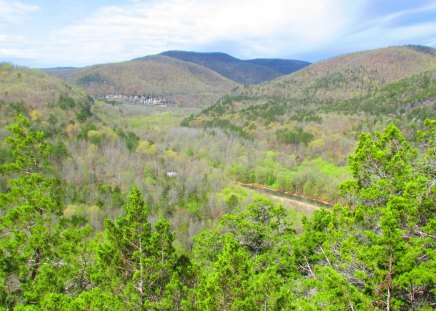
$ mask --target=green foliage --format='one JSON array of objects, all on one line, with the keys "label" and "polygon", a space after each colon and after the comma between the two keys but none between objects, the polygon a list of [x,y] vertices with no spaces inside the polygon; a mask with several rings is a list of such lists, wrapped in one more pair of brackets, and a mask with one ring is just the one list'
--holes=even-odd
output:
[{"label": "green foliage", "polygon": [[82,85],[90,84],[93,83],[97,83],[97,84],[106,82],[105,81],[105,80],[101,74],[99,73],[91,73],[93,74],[86,75],[82,77],[77,80],[77,84]]},{"label": "green foliage", "polygon": [[117,128],[116,131],[117,135],[124,140],[127,147],[131,152],[135,151],[139,143],[139,138],[134,132],[130,131],[128,131],[126,132],[121,129]]},{"label": "green foliage", "polygon": [[255,168],[238,164],[231,165],[229,171],[237,180],[248,183],[255,183],[268,186],[272,188],[307,196],[314,198],[324,199],[328,201],[335,201],[339,199],[339,193],[338,188],[339,184],[351,177],[350,171],[348,167],[341,167],[319,158],[311,160],[304,160],[301,164],[290,169],[284,167],[275,160],[268,158],[260,162]]},{"label": "green foliage", "polygon": [[70,221],[60,218],[62,210],[60,203],[60,184],[58,179],[53,177],[53,173],[48,161],[52,148],[44,139],[44,133],[31,130],[29,121],[23,115],[18,115],[15,123],[9,126],[10,135],[4,141],[11,145],[13,160],[0,165],[0,171],[4,174],[9,176],[7,191],[0,194],[0,243],[2,255],[0,261],[2,283],[0,297],[2,304],[9,307],[21,304],[37,304],[49,292],[59,293],[65,291],[68,286],[72,292],[74,287],[81,287],[81,281],[76,278],[80,266],[76,264],[76,257],[79,253],[83,239],[89,235],[89,229],[82,220],[74,218]]},{"label": "green foliage", "polygon": [[268,123],[276,121],[278,117],[283,115],[287,112],[288,108],[288,103],[285,102],[269,101],[264,104],[255,105],[242,109],[239,114],[250,120],[265,119],[266,123]]},{"label": "green foliage", "polygon": [[[228,94],[219,99],[216,103],[202,110],[200,114],[206,115],[212,117],[217,118],[230,111],[235,107],[235,103],[247,100],[251,99],[250,98],[244,95],[234,95]],[[194,115],[191,115],[191,121],[195,119]]]},{"label": "green foliage", "polygon": [[289,223],[287,223],[285,209],[281,206],[276,206],[269,200],[257,198],[254,203],[245,207],[243,212],[230,214],[223,217],[223,225],[233,234],[240,244],[244,246],[247,250],[255,256],[272,249],[276,237],[285,235],[293,232]]},{"label": "green foliage", "polygon": [[[421,121],[434,112],[432,71],[422,73],[404,80],[370,70],[352,67],[340,72],[332,71],[319,80],[309,68],[309,79],[317,80],[308,88],[296,77],[253,88],[242,87],[199,116],[188,118],[192,125],[209,124],[213,129],[172,128],[189,112],[171,107],[166,111],[130,105],[112,106],[100,103],[95,106],[74,93],[62,92],[64,109],[56,104],[36,108],[25,103],[16,107],[28,112],[33,123],[20,116],[10,129],[0,134],[8,137],[0,147],[0,309],[33,310],[293,310],[429,310],[435,302],[435,183],[435,120]],[[229,186],[235,179],[344,204],[310,213],[298,235],[292,230],[298,221],[296,212],[266,200],[239,186]],[[362,130],[373,132],[385,126],[390,120],[406,129],[405,137],[412,137],[415,145],[411,146],[395,126],[390,125],[381,133],[360,135],[348,167],[338,166]],[[29,73],[1,67],[13,73],[8,78],[26,82]],[[6,104],[0,107],[5,125],[14,112],[12,105]],[[336,105],[341,102],[363,104],[365,112],[359,115],[353,107]],[[278,144],[275,133],[300,142]],[[132,187],[127,201],[122,190],[136,182],[139,187]],[[338,194],[337,185],[348,178],[355,178],[342,186],[342,198]],[[306,143],[303,138],[308,132],[317,137]],[[375,101],[389,104],[383,108],[375,107]],[[58,99],[59,93],[53,92],[49,100]],[[96,235],[82,216],[88,217]],[[243,139],[241,131],[254,139]],[[352,114],[346,116],[331,111],[347,112]],[[288,92],[295,86],[303,91]],[[146,205],[141,193],[147,193]],[[322,115],[320,104],[326,104]],[[177,172],[170,178],[166,172]]]},{"label": "green foliage", "polygon": [[94,105],[94,100],[89,96],[79,99],[75,99],[69,96],[60,95],[57,104],[58,108],[59,107],[63,110],[70,110],[74,111],[76,119],[80,122],[84,122],[93,115],[90,108]]},{"label": "green foliage", "polygon": [[59,107],[64,110],[71,109],[75,107],[76,107],[76,103],[74,99],[71,97],[66,96],[62,95],[59,98],[58,103]]},{"label": "green foliage", "polygon": [[197,290],[197,310],[253,310],[254,305],[250,301],[252,294],[251,276],[253,273],[253,268],[250,261],[248,252],[244,250],[231,234],[224,237],[222,252],[218,255],[217,260],[214,264],[211,271],[201,279]]},{"label": "green foliage", "polygon": [[323,122],[322,121],[322,117],[318,115],[317,115],[313,112],[305,110],[301,109],[303,110],[296,111],[298,112],[290,117],[290,120],[293,120],[301,122],[307,122],[311,121],[319,123]]},{"label": "green foliage", "polygon": [[310,142],[316,137],[312,134],[304,131],[301,127],[297,127],[297,128],[293,130],[285,129],[280,129],[276,131],[276,134],[277,140],[283,143],[294,144],[303,144],[307,146],[309,142]]},{"label": "green foliage", "polygon": [[[433,177],[422,172],[420,163],[416,161],[418,153],[405,140],[397,128],[390,124],[383,133],[378,133],[374,139],[369,134],[362,134],[355,152],[349,159],[355,180],[343,185],[342,190],[352,208],[351,212],[338,210],[341,223],[342,228],[336,232],[336,241],[331,241],[331,247],[338,249],[343,256],[335,258],[342,261],[342,267],[338,269],[344,276],[344,270],[353,271],[354,275],[347,275],[350,282],[357,282],[359,288],[369,295],[373,306],[390,309],[418,309],[430,306],[430,301],[435,301],[432,289],[435,279],[426,272],[434,263],[434,254],[431,248],[431,235],[434,230],[429,228],[434,221],[434,190],[428,189],[428,183]],[[338,246],[338,234],[343,238],[342,246]]]},{"label": "green foliage", "polygon": [[338,101],[331,105],[325,107],[326,111],[342,111],[348,113],[364,112],[375,115],[404,114],[407,112],[408,118],[413,118],[419,116],[424,120],[427,117],[434,116],[434,104],[429,107],[423,107],[423,101],[436,95],[435,84],[434,71],[430,71],[415,75],[385,86],[375,92],[369,92],[360,96],[354,97],[344,101]]},{"label": "green foliage", "polygon": [[194,114],[191,114],[190,116],[182,120],[182,123],[181,121],[180,126],[187,127],[190,125],[190,124],[195,118]]},{"label": "green foliage", "polygon": [[56,161],[59,161],[63,159],[68,155],[68,151],[66,146],[63,142],[59,141],[54,145],[53,145],[51,153],[51,157]]},{"label": "green foliage", "polygon": [[[349,194],[359,191],[356,198],[363,199],[366,206],[375,206],[385,204],[390,195],[400,193],[403,189],[405,180],[410,174],[412,169],[412,165],[417,156],[417,152],[406,142],[401,133],[394,125],[389,125],[383,134],[377,134],[377,141],[373,140],[370,134],[361,134],[356,151],[354,154],[349,157],[350,165],[355,181],[347,183],[343,186]],[[360,200],[353,203],[359,206]]]},{"label": "green foliage", "polygon": [[114,221],[107,219],[105,223],[105,241],[97,247],[98,269],[92,278],[101,286],[115,292],[128,309],[156,309],[169,298],[165,290],[166,286],[178,286],[177,271],[178,258],[173,247],[174,235],[170,230],[168,222],[159,220],[154,226],[154,232],[148,220],[148,208],[144,203],[143,198],[137,187],[133,186],[130,190],[127,203],[124,207],[125,215]]},{"label": "green foliage", "polygon": [[25,116],[27,115],[27,111],[25,107],[23,102],[21,101],[17,102],[15,102],[11,103],[11,106],[13,110],[14,110],[17,115],[19,114],[23,114],[21,115]]},{"label": "green foliage", "polygon": [[100,311],[125,310],[124,304],[115,296],[110,292],[105,292],[98,288],[95,288],[88,291],[83,291],[80,295],[75,298],[62,294],[51,294],[44,297],[41,306],[43,310],[48,310],[53,311],[62,310],[73,311],[77,310],[84,311]]},{"label": "green foliage", "polygon": [[240,136],[244,138],[248,138],[249,136],[242,128],[237,126],[233,124],[230,121],[226,120],[218,119],[214,119],[210,121],[207,121],[203,124],[204,128],[220,128],[231,133],[235,133]]},{"label": "green foliage", "polygon": [[195,239],[194,248],[194,254],[198,266],[203,267],[200,271],[200,279],[198,287],[195,292],[195,310],[252,310],[273,309],[279,307],[284,294],[280,292],[280,288],[284,285],[282,277],[290,271],[286,256],[290,247],[289,242],[294,233],[286,217],[286,213],[283,207],[275,205],[263,198],[257,198],[254,203],[223,217],[219,227],[204,232]]},{"label": "green foliage", "polygon": [[76,117],[78,121],[82,122],[91,117],[92,115],[91,108],[94,103],[94,101],[91,96],[87,96],[80,104],[78,108],[78,111],[76,111]]}]

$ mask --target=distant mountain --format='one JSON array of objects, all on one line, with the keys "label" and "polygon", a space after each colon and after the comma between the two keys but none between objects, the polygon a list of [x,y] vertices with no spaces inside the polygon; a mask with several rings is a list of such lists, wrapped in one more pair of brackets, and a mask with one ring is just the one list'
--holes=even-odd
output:
[{"label": "distant mountain", "polygon": [[346,99],[378,89],[389,84],[422,72],[436,68],[436,58],[432,48],[411,46],[400,46],[353,53],[339,56],[313,64],[295,73],[281,77],[268,83],[252,87],[246,91],[259,96],[272,96],[278,98],[310,99],[322,102],[327,102]]},{"label": "distant mountain", "polygon": [[276,59],[270,59],[266,58],[266,59],[259,58],[259,59],[246,60],[245,62],[251,63],[262,66],[267,67],[281,74],[282,75],[286,75],[292,73],[305,67],[311,64],[308,62],[298,60]]},{"label": "distant mountain", "polygon": [[363,129],[369,131],[383,127],[390,122],[394,122],[411,134],[414,127],[426,118],[436,119],[436,56],[435,49],[425,47],[401,46],[347,54],[313,64],[299,71],[259,85],[240,87],[197,115],[184,120],[183,125],[209,127],[221,127],[246,137],[254,137],[275,144],[279,144],[285,141],[295,145],[295,141],[312,137],[313,143],[306,142],[310,151],[334,162],[342,164],[346,163],[345,155],[351,152],[355,136]]},{"label": "distant mountain", "polygon": [[224,76],[240,84],[255,84],[271,80],[285,74],[291,73],[301,69],[309,65],[310,63],[296,60],[276,59],[263,59],[243,60],[236,58],[224,53],[204,53],[180,51],[168,51],[160,54],[166,56],[200,65],[215,71]]},{"label": "distant mountain", "polygon": [[69,71],[78,69],[81,67],[54,67],[50,68],[36,68],[38,69],[46,72],[53,71]]},{"label": "distant mountain", "polygon": [[16,66],[4,63],[0,65],[0,74],[2,78],[0,80],[0,100],[7,103],[14,102],[22,102],[27,109],[45,109],[46,106],[57,102],[60,97],[69,97],[78,100],[83,100],[86,96],[85,92],[76,87],[72,87],[60,79],[55,78],[40,70]]},{"label": "distant mountain", "polygon": [[56,70],[48,71],[49,74],[65,79],[69,83],[76,84],[83,88],[92,96],[119,95],[139,95],[163,97],[179,105],[188,106],[198,106],[203,107],[211,104],[234,88],[237,84],[209,69],[195,64],[164,56],[158,55],[125,62],[104,64],[81,68],[74,70]]},{"label": "distant mountain", "polygon": [[[57,132],[64,136],[64,130],[68,125],[84,123],[93,118],[92,110],[94,106],[94,100],[83,90],[75,86],[71,86],[67,84],[63,80],[53,77],[42,71],[8,64],[0,64],[0,128],[3,129],[5,125],[10,124],[15,116],[17,112],[28,116],[34,121],[39,121],[39,129],[43,130],[50,135],[55,135]],[[0,141],[4,136],[6,131],[0,130]]]}]

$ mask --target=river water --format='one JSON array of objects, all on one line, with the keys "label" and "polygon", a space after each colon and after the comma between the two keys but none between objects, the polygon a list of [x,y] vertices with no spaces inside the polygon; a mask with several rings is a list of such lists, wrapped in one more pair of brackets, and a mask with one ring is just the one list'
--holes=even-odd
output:
[{"label": "river water", "polygon": [[333,206],[330,204],[324,203],[308,198],[302,197],[295,195],[272,190],[259,187],[254,185],[240,184],[242,186],[255,191],[277,202],[281,203],[285,207],[294,209],[298,212],[301,212],[305,214],[310,214],[314,211],[322,207],[329,208]]}]

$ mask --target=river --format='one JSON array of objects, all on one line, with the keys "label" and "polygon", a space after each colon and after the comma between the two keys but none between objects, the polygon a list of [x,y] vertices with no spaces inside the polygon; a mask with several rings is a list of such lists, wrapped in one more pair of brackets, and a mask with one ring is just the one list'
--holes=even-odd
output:
[{"label": "river", "polygon": [[273,189],[270,189],[261,185],[253,184],[248,184],[239,182],[235,182],[242,186],[250,189],[262,194],[271,199],[279,203],[283,204],[284,207],[291,208],[298,212],[306,214],[310,214],[314,211],[322,207],[326,207],[328,208],[332,207],[332,204],[304,197],[299,196],[289,193]]}]

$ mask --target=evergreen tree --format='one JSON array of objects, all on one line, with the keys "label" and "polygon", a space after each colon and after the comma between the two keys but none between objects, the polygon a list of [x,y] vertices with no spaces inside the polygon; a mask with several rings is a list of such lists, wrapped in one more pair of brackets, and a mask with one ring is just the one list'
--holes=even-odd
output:
[{"label": "evergreen tree", "polygon": [[160,309],[162,304],[168,304],[169,293],[165,290],[167,286],[179,286],[177,271],[178,258],[173,247],[174,235],[170,230],[168,222],[163,220],[157,222],[154,226],[154,231],[148,220],[148,208],[144,203],[143,197],[138,188],[134,185],[130,190],[128,197],[128,203],[124,207],[125,214],[114,221],[107,219],[105,223],[105,229],[104,233],[105,241],[97,249],[98,266],[100,270],[94,274],[94,279],[102,288],[118,295],[127,308],[134,310]]},{"label": "evergreen tree", "polygon": [[252,294],[252,290],[251,277],[253,273],[253,267],[248,252],[241,247],[233,235],[229,234],[224,237],[222,252],[218,256],[210,272],[203,271],[197,290],[197,310],[254,310],[255,306],[250,301]]},{"label": "evergreen tree", "polygon": [[29,120],[19,114],[15,119],[15,123],[8,127],[10,134],[4,141],[11,146],[11,161],[0,164],[0,172],[8,177],[8,189],[0,195],[0,244],[1,254],[0,263],[1,271],[0,276],[3,280],[0,297],[2,304],[8,307],[31,304],[38,305],[42,298],[49,293],[76,293],[84,288],[84,280],[76,280],[76,273],[79,266],[76,256],[80,247],[80,243],[90,232],[83,219],[75,218],[68,220],[62,218],[61,193],[60,181],[55,175],[48,160],[52,147],[46,142],[44,133],[32,129]]},{"label": "evergreen tree", "polygon": [[[374,138],[368,134],[361,134],[355,153],[350,156],[350,164],[355,179],[342,185],[342,190],[347,201],[347,207],[335,206],[331,220],[318,230],[320,239],[308,250],[304,265],[307,275],[305,283],[306,291],[317,292],[309,302],[319,307],[326,308],[326,297],[341,309],[373,309],[398,310],[428,308],[434,303],[434,289],[435,277],[431,271],[435,271],[434,234],[434,188],[427,188],[431,183],[431,174],[423,174],[422,170],[423,164],[417,160],[418,152],[408,144],[395,126],[389,125],[383,133],[377,133]],[[336,274],[337,283],[345,285],[334,287],[328,281]],[[314,239],[307,237],[309,241]]]},{"label": "evergreen tree", "polygon": [[434,271],[436,262],[433,247],[434,228],[430,229],[429,224],[434,222],[435,210],[434,187],[428,192],[425,186],[430,182],[432,177],[422,173],[417,157],[418,153],[406,142],[401,133],[395,126],[389,125],[383,133],[377,134],[375,139],[371,139],[366,133],[362,135],[355,153],[349,159],[356,181],[344,185],[343,190],[349,195],[352,211],[354,237],[347,240],[354,240],[355,253],[359,255],[357,259],[365,268],[362,278],[367,278],[365,287],[372,290],[373,305],[385,309],[416,309],[429,306],[434,297],[432,290],[436,277],[430,271]]},{"label": "evergreen tree", "polygon": [[20,115],[15,118],[16,122],[8,127],[10,134],[4,141],[11,146],[12,162],[0,164],[0,172],[8,176],[8,190],[0,195],[0,207],[2,214],[0,221],[0,243],[3,273],[5,277],[7,292],[3,301],[5,306],[13,306],[18,303],[36,303],[38,299],[35,289],[40,281],[39,277],[46,265],[62,265],[61,261],[56,255],[54,249],[57,242],[56,231],[56,219],[61,213],[61,209],[59,197],[59,181],[51,176],[48,158],[51,146],[44,141],[44,132],[36,132],[31,129],[29,122],[24,116]]},{"label": "evergreen tree", "polygon": [[274,205],[271,201],[263,198],[257,198],[255,202],[245,207],[241,210],[225,216],[218,227],[205,231],[196,238],[194,244],[194,254],[199,270],[199,284],[195,291],[194,306],[199,310],[264,310],[288,307],[291,298],[290,287],[285,281],[290,271],[289,258],[291,247],[290,242],[294,232],[286,218],[286,213],[283,207]]}]

